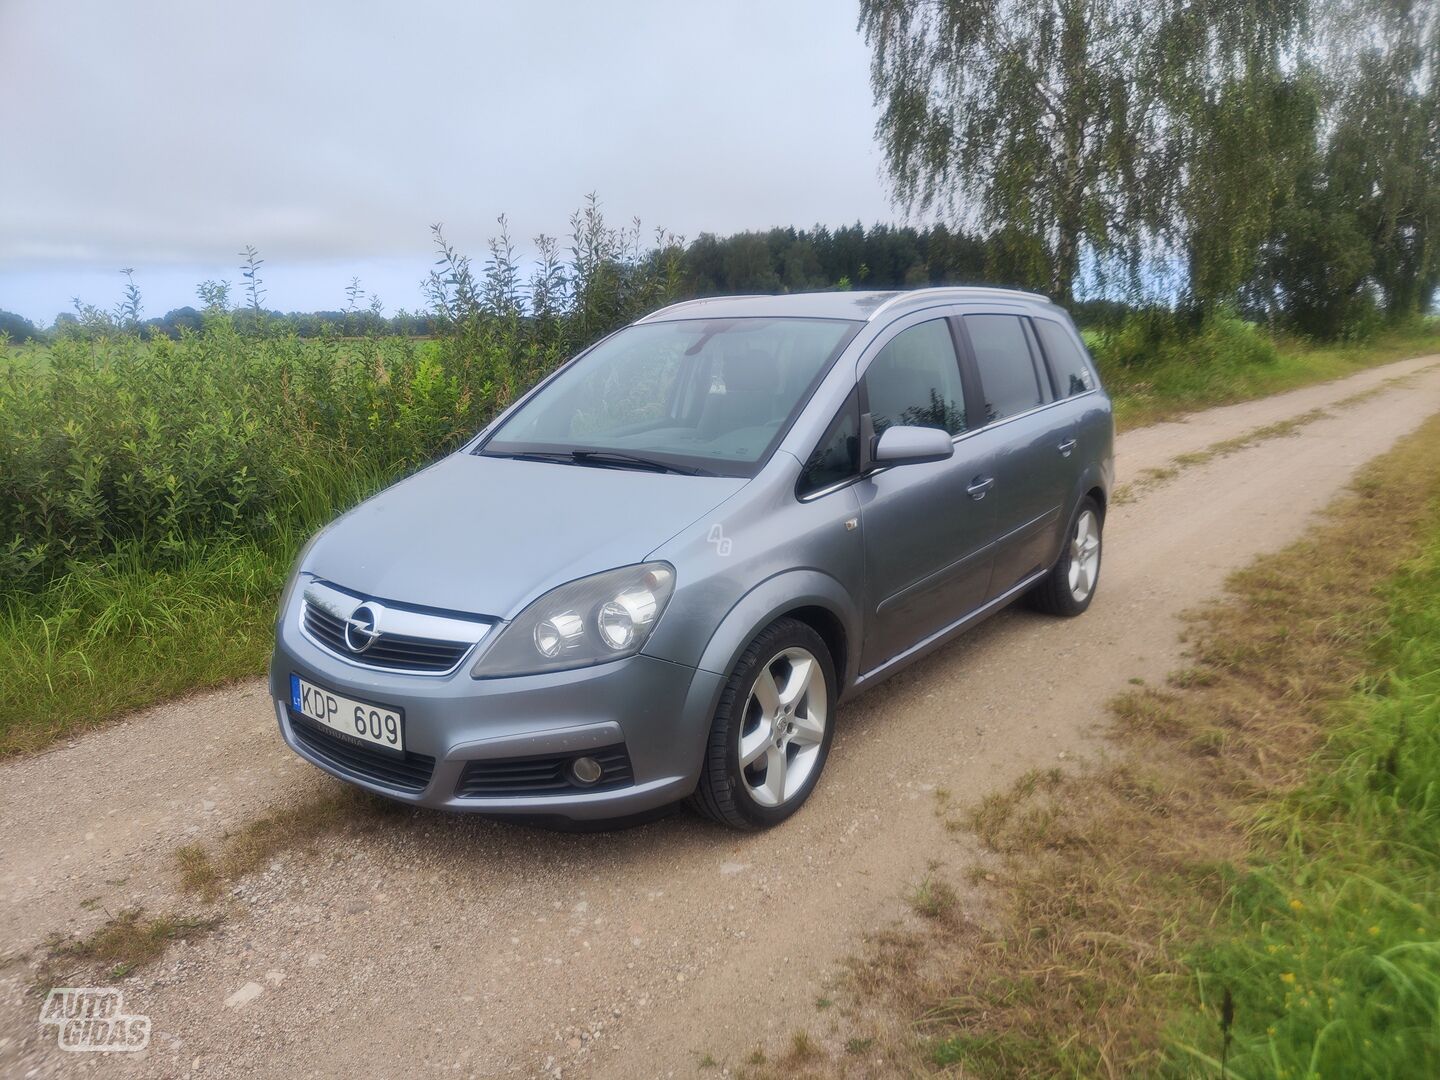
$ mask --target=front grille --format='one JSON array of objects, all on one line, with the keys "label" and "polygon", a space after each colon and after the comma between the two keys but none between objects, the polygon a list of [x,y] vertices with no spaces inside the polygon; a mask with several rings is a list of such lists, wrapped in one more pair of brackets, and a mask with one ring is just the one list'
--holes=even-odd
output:
[{"label": "front grille", "polygon": [[407,751],[402,756],[346,741],[322,725],[291,708],[288,712],[291,727],[297,741],[314,756],[342,773],[405,792],[418,793],[428,786],[435,764],[434,757]]},{"label": "front grille", "polygon": [[[473,760],[466,764],[456,788],[456,796],[464,798],[560,795],[618,788],[633,784],[633,773],[626,748],[622,745],[562,755],[549,755],[509,759]],[[582,755],[594,758],[602,767],[601,778],[593,784],[582,785],[572,779],[569,768],[571,762]]]},{"label": "front grille", "polygon": [[368,666],[393,670],[443,674],[456,667],[473,644],[469,642],[442,641],[384,632],[362,653],[356,653],[345,644],[345,620],[315,604],[307,602],[304,606],[303,624],[307,632],[322,646],[341,657]]}]

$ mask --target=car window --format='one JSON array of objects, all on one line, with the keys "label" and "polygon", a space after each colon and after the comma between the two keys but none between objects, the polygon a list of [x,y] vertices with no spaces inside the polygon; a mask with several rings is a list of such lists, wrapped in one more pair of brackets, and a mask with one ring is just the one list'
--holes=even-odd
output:
[{"label": "car window", "polygon": [[1033,323],[1054,376],[1060,398],[1084,393],[1095,388],[1095,380],[1089,366],[1071,334],[1058,323],[1047,319],[1036,319]]},{"label": "car window", "polygon": [[857,396],[853,391],[804,465],[798,487],[798,493],[802,496],[844,481],[859,474],[859,413]]},{"label": "car window", "polygon": [[916,426],[941,428],[953,435],[965,431],[965,404],[952,336],[946,319],[936,319],[904,330],[884,347],[867,369],[864,377],[869,411],[877,436],[890,426]]},{"label": "car window", "polygon": [[1009,315],[970,315],[963,318],[973,350],[985,399],[985,414],[987,423],[1037,407],[1044,401],[1035,365],[1020,317]]}]

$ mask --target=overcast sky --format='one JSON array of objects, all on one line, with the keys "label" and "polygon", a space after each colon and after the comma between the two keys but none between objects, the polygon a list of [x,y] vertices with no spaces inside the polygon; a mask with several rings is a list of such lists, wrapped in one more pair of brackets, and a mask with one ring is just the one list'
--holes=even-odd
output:
[{"label": "overcast sky", "polygon": [[344,285],[356,274],[393,309],[421,306],[418,282],[430,266],[428,225],[442,220],[452,241],[481,261],[497,215],[507,212],[523,256],[534,233],[565,234],[570,214],[593,189],[616,223],[635,216],[685,235],[794,224],[897,221],[880,174],[865,50],[853,0],[628,0],[512,3],[427,0],[248,0],[227,4],[179,0],[0,0],[0,306],[47,324],[76,296],[108,308],[120,297],[119,267],[134,266],[149,317],[194,301],[194,283],[210,276],[239,281],[237,251],[253,243],[265,258],[269,306],[285,310],[342,307]]}]

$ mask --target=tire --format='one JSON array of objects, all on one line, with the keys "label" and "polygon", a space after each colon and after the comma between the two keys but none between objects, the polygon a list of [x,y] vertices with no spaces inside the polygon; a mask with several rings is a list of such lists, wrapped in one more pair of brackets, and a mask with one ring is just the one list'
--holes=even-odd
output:
[{"label": "tire", "polygon": [[[743,652],[721,694],[707,743],[701,778],[688,803],[701,814],[734,829],[751,831],[774,826],[787,819],[804,803],[821,775],[833,736],[837,692],[834,663],[822,638],[807,625],[789,617],[777,620],[759,634]],[[751,763],[742,766],[742,746]]]},{"label": "tire", "polygon": [[1099,505],[1092,497],[1086,496],[1080,501],[1067,533],[1067,538],[1059,558],[1050,573],[1026,595],[1031,607],[1048,614],[1070,617],[1077,616],[1088,609],[1097,590],[1101,565],[1103,514]]}]

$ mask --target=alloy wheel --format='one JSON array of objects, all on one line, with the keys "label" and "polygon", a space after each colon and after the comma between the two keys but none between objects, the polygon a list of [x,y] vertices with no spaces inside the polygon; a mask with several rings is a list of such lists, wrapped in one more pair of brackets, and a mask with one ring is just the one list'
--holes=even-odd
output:
[{"label": "alloy wheel", "polygon": [[1101,541],[1099,520],[1093,510],[1087,509],[1079,515],[1071,541],[1068,583],[1072,597],[1079,602],[1086,600],[1094,589],[1099,572]]},{"label": "alloy wheel", "polygon": [[752,800],[761,806],[780,807],[804,787],[819,760],[828,720],[828,698],[825,674],[818,659],[804,648],[792,647],[781,651],[761,667],[745,706],[738,745],[741,778]]}]

